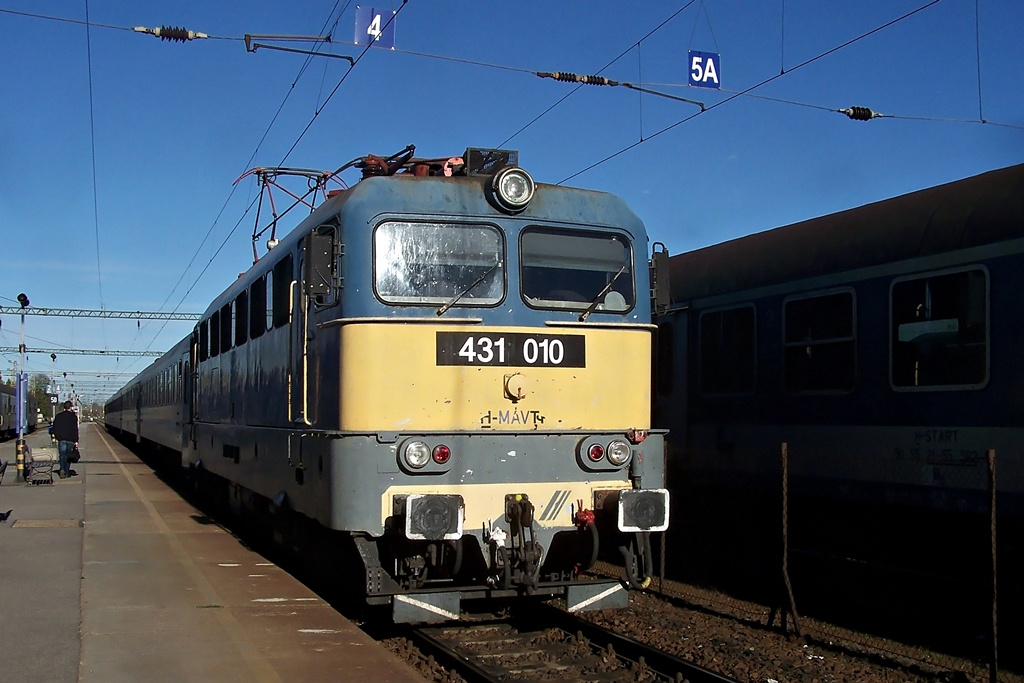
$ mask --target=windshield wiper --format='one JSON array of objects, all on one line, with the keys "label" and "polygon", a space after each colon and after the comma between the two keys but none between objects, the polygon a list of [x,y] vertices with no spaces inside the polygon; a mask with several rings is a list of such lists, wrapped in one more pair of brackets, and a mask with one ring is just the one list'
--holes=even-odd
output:
[{"label": "windshield wiper", "polygon": [[479,277],[472,283],[460,292],[452,299],[437,310],[436,315],[441,316],[467,294],[482,282],[502,264],[502,261],[499,259]]},{"label": "windshield wiper", "polygon": [[579,322],[584,322],[600,303],[605,295],[609,292],[617,280],[626,269],[627,265],[623,264],[615,275],[593,299],[586,310],[579,317]]}]

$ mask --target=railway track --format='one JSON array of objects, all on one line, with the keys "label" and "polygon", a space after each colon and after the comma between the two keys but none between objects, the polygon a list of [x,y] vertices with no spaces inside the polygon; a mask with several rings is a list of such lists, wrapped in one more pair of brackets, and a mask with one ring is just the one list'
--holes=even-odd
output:
[{"label": "railway track", "polygon": [[460,675],[470,683],[493,683],[513,681],[610,682],[663,683],[735,683],[731,679],[607,630],[555,608],[541,605],[528,613],[511,619],[494,619],[468,624],[415,628],[407,635],[423,652],[433,656],[437,662]]}]

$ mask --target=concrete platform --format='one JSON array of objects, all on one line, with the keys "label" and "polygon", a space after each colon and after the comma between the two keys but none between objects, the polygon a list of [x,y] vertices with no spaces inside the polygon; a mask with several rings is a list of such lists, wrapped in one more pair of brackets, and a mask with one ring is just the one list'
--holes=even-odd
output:
[{"label": "concrete platform", "polygon": [[[0,458],[11,462],[0,487],[0,516],[10,510],[7,520],[0,523],[0,679],[8,683],[51,681],[112,682],[123,681],[338,681],[423,682],[421,675],[395,658],[298,581],[246,547],[183,500],[97,424],[82,423],[82,461],[73,467],[79,475],[42,486],[17,482],[14,440],[0,444]],[[28,437],[29,446],[46,446],[49,438],[44,430]]]}]

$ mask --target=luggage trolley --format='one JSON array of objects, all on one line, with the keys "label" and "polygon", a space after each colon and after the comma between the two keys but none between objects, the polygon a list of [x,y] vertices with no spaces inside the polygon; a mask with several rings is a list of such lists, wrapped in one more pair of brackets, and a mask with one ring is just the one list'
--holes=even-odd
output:
[{"label": "luggage trolley", "polygon": [[27,456],[25,460],[27,464],[26,481],[34,485],[47,484],[54,484],[53,471],[59,460],[57,450],[53,448],[41,448],[31,449],[26,446]]}]

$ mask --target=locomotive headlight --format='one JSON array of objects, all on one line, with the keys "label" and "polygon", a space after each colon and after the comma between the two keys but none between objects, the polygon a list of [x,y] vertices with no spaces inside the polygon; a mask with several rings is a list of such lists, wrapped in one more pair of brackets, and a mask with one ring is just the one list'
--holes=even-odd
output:
[{"label": "locomotive headlight", "polygon": [[535,185],[531,176],[524,170],[518,167],[506,166],[497,172],[492,178],[491,189],[495,198],[502,209],[511,212],[523,211],[532,199],[535,191]]},{"label": "locomotive headlight", "polygon": [[617,466],[621,466],[629,460],[631,456],[631,448],[626,442],[619,440],[614,440],[608,444],[607,453],[607,458],[610,463]]},{"label": "locomotive headlight", "polygon": [[431,452],[428,446],[424,443],[420,441],[411,441],[405,445],[403,453],[404,460],[409,467],[416,469],[420,469],[424,467],[431,458]]}]

